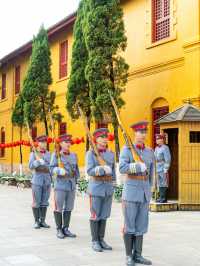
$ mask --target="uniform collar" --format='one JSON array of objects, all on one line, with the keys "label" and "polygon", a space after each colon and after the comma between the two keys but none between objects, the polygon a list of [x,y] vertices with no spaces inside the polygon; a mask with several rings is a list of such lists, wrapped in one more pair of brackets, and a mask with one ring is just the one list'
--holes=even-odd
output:
[{"label": "uniform collar", "polygon": [[106,152],[106,148],[104,149],[101,148],[101,150],[99,147],[98,152],[102,153]]},{"label": "uniform collar", "polygon": [[69,155],[70,155],[70,151],[61,151],[62,154],[66,156]]},{"label": "uniform collar", "polygon": [[160,144],[162,145],[157,145],[157,147],[161,147],[165,144]]},{"label": "uniform collar", "polygon": [[42,154],[45,154],[46,152],[46,150],[40,150],[41,155]]},{"label": "uniform collar", "polygon": [[134,145],[136,146],[136,148],[140,150],[144,150],[145,148],[145,144],[143,142],[142,144],[138,143]]}]

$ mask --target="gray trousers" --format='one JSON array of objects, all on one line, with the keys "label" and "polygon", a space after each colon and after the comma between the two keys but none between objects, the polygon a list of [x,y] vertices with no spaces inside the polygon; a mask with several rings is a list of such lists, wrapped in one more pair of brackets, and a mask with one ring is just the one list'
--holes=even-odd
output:
[{"label": "gray trousers", "polygon": [[72,211],[74,207],[75,195],[75,190],[69,191],[58,190],[54,190],[54,197],[55,211],[59,212],[66,211]]},{"label": "gray trousers", "polygon": [[33,197],[32,207],[36,208],[45,207],[49,206],[49,200],[51,189],[51,185],[45,186],[41,186],[32,184],[32,199]]},{"label": "gray trousers", "polygon": [[158,174],[157,172],[158,183],[158,187],[168,187],[168,179],[165,173],[163,172],[159,172]]},{"label": "gray trousers", "polygon": [[90,219],[96,221],[105,220],[110,217],[111,212],[112,200],[112,196],[104,196],[106,197],[94,196],[90,195],[90,209],[91,215]]},{"label": "gray trousers", "polygon": [[133,234],[137,236],[140,236],[144,234],[148,231],[149,217],[149,203],[147,202],[132,202],[126,201],[124,200],[122,204],[124,219],[124,233]]}]

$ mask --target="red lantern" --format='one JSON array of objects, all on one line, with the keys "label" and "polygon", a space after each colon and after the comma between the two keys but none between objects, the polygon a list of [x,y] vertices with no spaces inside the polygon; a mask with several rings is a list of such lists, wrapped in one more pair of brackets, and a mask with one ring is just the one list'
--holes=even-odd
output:
[{"label": "red lantern", "polygon": [[47,138],[47,142],[48,144],[52,143],[53,139],[50,137]]},{"label": "red lantern", "polygon": [[73,141],[75,141],[75,144],[79,144],[79,139],[77,138]]},{"label": "red lantern", "polygon": [[108,135],[108,139],[109,141],[113,141],[114,139],[114,134],[110,133]]}]

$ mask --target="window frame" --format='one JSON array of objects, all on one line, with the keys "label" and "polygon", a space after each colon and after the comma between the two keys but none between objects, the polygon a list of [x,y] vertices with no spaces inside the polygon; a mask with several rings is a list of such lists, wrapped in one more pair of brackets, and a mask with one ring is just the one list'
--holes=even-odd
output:
[{"label": "window frame", "polygon": [[[21,69],[20,65],[16,65],[18,66],[15,66],[15,95],[18,95],[20,92],[21,78]],[[17,69],[19,71],[18,74],[19,74],[19,78],[18,79],[20,80],[17,80]]]},{"label": "window frame", "polygon": [[[1,127],[0,132],[0,138],[1,144],[5,144],[6,137],[5,128],[6,127]],[[4,158],[5,156],[5,148],[0,148],[0,158]],[[4,139],[2,143],[2,140],[2,133],[4,133]]]},{"label": "window frame", "polygon": [[153,34],[153,19],[152,8],[152,4],[154,0],[146,0],[146,33],[145,37],[146,43],[145,45],[146,49],[150,49],[155,47],[156,46],[164,44],[177,39],[177,0],[169,0],[170,2],[170,36],[168,37],[155,42],[154,43],[152,38]]},{"label": "window frame", "polygon": [[[59,132],[58,131],[59,136],[62,135],[67,134],[67,123],[65,122],[61,122],[60,121],[58,130]],[[63,126],[64,124],[65,128],[64,132],[61,131],[61,126]]]},{"label": "window frame", "polygon": [[[63,79],[67,77],[68,75],[68,40],[66,39],[59,43],[59,79]],[[65,51],[66,53],[65,60],[66,61],[62,62],[62,46],[65,42],[66,44]],[[62,71],[63,71],[64,68],[65,70],[64,75]]]},{"label": "window frame", "polygon": [[[170,25],[171,21],[170,17],[171,15],[170,11],[171,12],[170,8],[171,2],[170,0],[160,0],[161,2],[161,16],[160,18],[156,18],[155,8],[156,2],[157,0],[152,0],[152,43],[155,43],[163,40],[169,38],[171,33],[170,30]],[[168,19],[169,21],[169,36],[164,37],[160,38],[162,39],[156,40],[157,31],[156,33],[156,28],[157,24],[167,21]],[[169,14],[165,16],[164,13],[164,1],[168,1],[169,3]]]},{"label": "window frame", "polygon": [[[2,82],[1,91],[1,99],[2,101],[6,99],[6,94],[7,88],[6,90],[7,84],[7,74],[6,73],[2,73],[2,77],[1,84]],[[4,76],[5,78],[5,83],[4,80]]]}]

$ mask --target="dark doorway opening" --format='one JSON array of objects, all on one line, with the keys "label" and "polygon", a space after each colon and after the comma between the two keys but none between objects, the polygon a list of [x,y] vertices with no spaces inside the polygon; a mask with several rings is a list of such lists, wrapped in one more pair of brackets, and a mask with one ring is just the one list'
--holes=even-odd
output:
[{"label": "dark doorway opening", "polygon": [[164,132],[167,133],[168,137],[168,144],[171,154],[172,159],[171,164],[171,166],[169,172],[169,181],[168,198],[172,200],[178,200],[178,191],[179,179],[179,175],[178,166],[179,168],[178,161],[178,129],[176,128],[172,128],[174,129],[165,129]]}]

